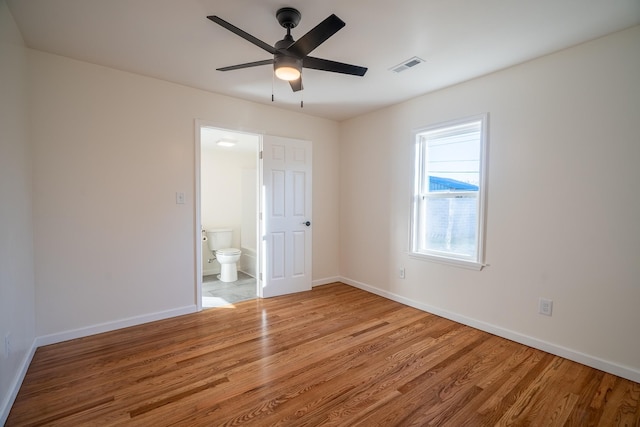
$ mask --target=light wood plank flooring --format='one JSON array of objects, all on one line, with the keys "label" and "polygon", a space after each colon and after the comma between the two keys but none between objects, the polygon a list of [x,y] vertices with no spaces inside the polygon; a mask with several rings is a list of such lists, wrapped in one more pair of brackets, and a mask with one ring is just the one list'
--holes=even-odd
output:
[{"label": "light wood plank flooring", "polygon": [[509,425],[526,426],[640,426],[640,384],[635,383],[400,304],[343,284],[331,284],[303,293],[264,300],[244,301],[231,308],[220,308],[39,348],[35,355],[9,417],[7,426],[65,425],[201,426],[230,425],[357,426],[462,425],[477,426]]}]

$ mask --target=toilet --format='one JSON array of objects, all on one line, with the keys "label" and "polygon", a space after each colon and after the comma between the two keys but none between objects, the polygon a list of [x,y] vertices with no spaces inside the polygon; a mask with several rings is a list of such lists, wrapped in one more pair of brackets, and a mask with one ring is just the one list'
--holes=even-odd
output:
[{"label": "toilet", "polygon": [[233,231],[232,229],[227,228],[223,229],[213,229],[206,232],[209,249],[215,254],[217,260],[220,264],[221,268],[221,272],[219,278],[221,282],[233,282],[237,280],[237,264],[241,255],[241,250],[235,248],[231,248]]}]

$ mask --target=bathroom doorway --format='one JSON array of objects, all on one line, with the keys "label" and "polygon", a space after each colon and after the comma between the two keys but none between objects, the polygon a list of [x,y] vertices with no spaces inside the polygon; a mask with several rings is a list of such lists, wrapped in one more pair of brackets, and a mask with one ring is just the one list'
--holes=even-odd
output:
[{"label": "bathroom doorway", "polygon": [[[257,279],[259,260],[258,231],[259,193],[259,156],[261,135],[220,128],[198,121],[195,128],[198,135],[196,147],[196,192],[199,196],[196,205],[196,223],[200,230],[199,237],[200,243],[196,248],[197,268],[198,308],[227,307],[237,302],[257,298],[258,292]],[[213,243],[220,241],[214,237],[220,235],[219,231],[231,231],[231,248],[240,249],[240,255],[235,265],[233,275],[228,276],[230,265],[222,266],[216,256],[216,249],[220,249]]]}]

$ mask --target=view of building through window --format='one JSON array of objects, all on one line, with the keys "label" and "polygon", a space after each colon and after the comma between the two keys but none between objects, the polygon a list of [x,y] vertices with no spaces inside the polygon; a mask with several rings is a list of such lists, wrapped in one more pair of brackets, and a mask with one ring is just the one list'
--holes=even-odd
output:
[{"label": "view of building through window", "polygon": [[483,118],[478,118],[468,121],[433,127],[416,134],[416,168],[414,202],[413,238],[412,251],[418,254],[441,256],[458,259],[475,261],[479,260],[480,200],[479,195],[481,188]]}]

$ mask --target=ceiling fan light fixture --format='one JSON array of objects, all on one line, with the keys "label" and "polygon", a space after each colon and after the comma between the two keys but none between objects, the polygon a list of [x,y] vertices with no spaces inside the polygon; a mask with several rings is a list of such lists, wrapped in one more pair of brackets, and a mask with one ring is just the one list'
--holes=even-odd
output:
[{"label": "ceiling fan light fixture", "polygon": [[285,65],[275,69],[275,76],[282,80],[289,81],[297,80],[301,75],[300,71],[296,68],[289,66]]},{"label": "ceiling fan light fixture", "polygon": [[276,77],[282,80],[289,81],[293,81],[299,79],[301,75],[302,64],[302,60],[298,58],[280,53],[275,55],[274,62],[274,70]]}]

